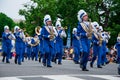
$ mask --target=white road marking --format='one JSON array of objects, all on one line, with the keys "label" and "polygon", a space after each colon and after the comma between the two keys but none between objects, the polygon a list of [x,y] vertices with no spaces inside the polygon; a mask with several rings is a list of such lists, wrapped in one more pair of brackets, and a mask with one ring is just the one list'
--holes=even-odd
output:
[{"label": "white road marking", "polygon": [[48,75],[44,76],[41,76],[49,79],[58,80],[84,80],[86,79],[82,79],[74,77],[73,77],[66,75],[53,75],[47,76]]},{"label": "white road marking", "polygon": [[[110,80],[120,80],[120,77],[119,75],[97,75],[83,74],[69,74],[67,75],[34,75],[24,76],[20,76],[6,77],[0,77],[0,80],[25,80],[26,77],[27,78],[32,78],[41,77],[54,80],[86,80],[88,79],[84,79],[80,78],[80,76],[81,76],[85,77],[83,76],[92,77],[94,80],[95,77],[98,78]],[[24,79],[20,79],[20,78],[24,78]],[[78,79],[77,76],[79,76],[79,77]],[[119,77],[117,77],[115,76],[119,76]]]},{"label": "white road marking", "polygon": [[22,80],[24,79],[20,79],[16,77],[2,77],[4,78],[0,78],[0,80]]},{"label": "white road marking", "polygon": [[115,77],[111,75],[87,75],[93,77],[101,78],[109,80],[120,80],[120,77]]}]

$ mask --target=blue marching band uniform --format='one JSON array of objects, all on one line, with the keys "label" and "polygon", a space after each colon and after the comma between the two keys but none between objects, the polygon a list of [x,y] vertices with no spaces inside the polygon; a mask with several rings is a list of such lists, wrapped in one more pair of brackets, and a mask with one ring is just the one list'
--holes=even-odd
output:
[{"label": "blue marching band uniform", "polygon": [[36,33],[33,38],[31,40],[32,51],[31,56],[32,54],[32,59],[33,61],[35,57],[35,61],[38,61],[38,57],[39,49],[39,41],[40,43],[38,35]]},{"label": "blue marching band uniform", "polygon": [[[15,49],[16,53],[15,60],[15,64],[21,65],[24,60],[24,58],[25,52],[28,59],[28,60],[32,59],[33,60],[38,61],[43,63],[43,66],[52,67],[51,61],[52,63],[52,61],[59,64],[62,64],[63,48],[63,38],[67,37],[66,36],[65,30],[61,25],[61,19],[59,18],[57,18],[56,23],[54,28],[52,25],[52,21],[50,15],[48,15],[48,14],[44,16],[44,21],[43,19],[44,25],[42,28],[38,27],[35,28],[35,34],[33,37],[27,36],[25,36],[24,32],[19,26],[15,26],[14,29],[14,35],[9,31],[9,27],[7,26],[4,27],[4,31],[2,35],[2,41],[3,57],[3,61],[2,59],[3,63],[6,57],[6,63],[10,63],[9,58],[10,60],[10,55],[12,47],[12,45],[11,40],[15,40]],[[73,28],[72,35],[72,46],[74,50],[74,55],[73,60],[75,64],[80,64],[80,69],[81,67],[82,71],[89,71],[87,68],[87,64],[89,60],[90,51],[91,45],[93,49],[92,59],[90,63],[90,67],[93,67],[95,61],[97,58],[97,66],[98,68],[102,68],[102,64],[103,65],[107,62],[106,53],[106,44],[107,44],[110,37],[110,36],[107,32],[103,31],[102,26],[98,26],[100,25],[96,22],[92,22],[92,23],[88,21],[88,17],[87,13],[83,10],[80,10],[78,13],[77,17],[79,22],[77,28]],[[119,43],[116,43],[116,48],[118,51],[118,55],[119,53]],[[118,56],[118,60],[119,62],[119,58]]]},{"label": "blue marching band uniform", "polygon": [[58,64],[62,64],[62,60],[63,52],[63,38],[67,37],[66,36],[65,30],[64,29],[61,25],[61,21],[60,23],[61,19],[59,17],[56,22],[56,30],[57,34],[56,35],[56,40],[55,38],[56,42],[55,46],[56,48],[55,47],[56,54],[56,56],[55,63],[57,58],[58,60]]},{"label": "blue marching band uniform", "polygon": [[[78,21],[77,31],[75,28],[72,30],[77,32],[77,34],[73,33],[73,41],[72,45],[73,43],[74,53],[74,59],[73,59],[75,63],[79,63],[78,61],[80,61],[80,67],[81,69],[82,67],[82,71],[90,71],[87,68],[87,63],[89,59],[90,48],[91,46],[93,50],[92,59],[90,63],[90,67],[93,67],[94,62],[97,58],[97,66],[98,68],[102,68],[102,64],[103,65],[107,62],[106,53],[106,45],[110,37],[111,36],[107,33],[109,32],[104,32],[101,25],[100,27],[99,24],[96,22],[92,22],[92,23],[88,21],[88,17],[87,13],[83,10],[80,10],[78,13],[77,18],[78,16],[78,19],[79,23]],[[79,44],[79,46],[77,45],[75,45],[75,43]],[[77,51],[78,53],[77,57],[76,58]],[[75,41],[76,39],[76,43]]]},{"label": "blue marching band uniform", "polygon": [[81,45],[80,38],[77,33],[77,28],[73,28],[72,37],[72,44],[74,51],[74,56],[73,60],[75,64],[79,64],[80,56],[82,54],[80,54],[82,51],[82,47],[79,45]]},{"label": "blue marching band uniform", "polygon": [[14,34],[16,39],[15,42],[15,47],[16,53],[15,60],[15,64],[17,64],[17,62],[20,66],[23,59],[24,50],[25,42],[24,44],[25,40],[25,36],[23,31],[17,26],[15,26],[14,30],[15,30]]},{"label": "blue marching band uniform", "polygon": [[28,60],[30,60],[32,51],[31,38],[28,34],[26,37],[26,53]]},{"label": "blue marching band uniform", "polygon": [[2,43],[3,57],[2,61],[3,63],[6,57],[6,63],[10,63],[9,59],[10,59],[11,52],[12,46],[12,44],[11,40],[15,39],[15,37],[10,31],[8,26],[5,26],[4,29],[4,31],[2,35]]},{"label": "blue marching band uniform", "polygon": [[[103,68],[101,66],[102,52],[103,52],[102,49],[102,42],[101,37],[102,39],[101,34],[100,32],[99,34],[99,24],[97,22],[93,22],[92,25],[94,28],[94,32],[92,37],[93,47],[93,56],[92,60],[90,64],[91,67],[93,67],[93,64],[96,59],[97,59],[97,67],[99,68]],[[100,40],[101,40],[101,41],[100,42]]]},{"label": "blue marching band uniform", "polygon": [[117,39],[117,43],[116,41],[115,48],[117,53],[117,57],[118,69],[118,73],[120,76],[120,34],[119,32]]},{"label": "blue marching band uniform", "polygon": [[87,68],[87,64],[90,50],[90,38],[89,40],[88,35],[89,35],[91,34],[87,32],[87,31],[89,27],[89,23],[86,18],[86,20],[83,18],[87,17],[88,18],[87,14],[84,10],[80,10],[78,13],[78,17],[77,15],[79,22],[77,28],[77,33],[80,38],[80,42],[83,43],[81,45],[83,50],[81,55],[82,55],[80,62],[80,66],[82,69],[82,71],[89,71]]},{"label": "blue marching band uniform", "polygon": [[44,18],[44,22],[45,26],[44,25],[41,31],[41,36],[42,36],[44,40],[43,51],[44,49],[44,53],[43,62],[42,60],[43,65],[48,67],[52,67],[51,62],[51,56],[54,49],[54,40],[55,36],[53,32],[53,27],[52,26],[51,19],[50,15],[46,15]]}]

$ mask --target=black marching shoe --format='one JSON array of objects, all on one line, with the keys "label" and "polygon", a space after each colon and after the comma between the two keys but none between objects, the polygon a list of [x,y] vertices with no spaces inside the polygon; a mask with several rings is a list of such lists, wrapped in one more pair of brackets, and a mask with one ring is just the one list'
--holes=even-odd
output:
[{"label": "black marching shoe", "polygon": [[15,60],[15,64],[17,64],[17,60]]},{"label": "black marching shoe", "polygon": [[39,63],[41,63],[41,58],[39,58]]},{"label": "black marching shoe", "polygon": [[90,71],[88,69],[84,68],[82,68],[82,71]]},{"label": "black marching shoe", "polygon": [[14,61],[15,63],[16,65],[17,63],[17,59],[16,57]]},{"label": "black marching shoe", "polygon": [[10,63],[10,61],[6,61],[6,63]]},{"label": "black marching shoe", "polygon": [[47,65],[47,67],[52,68],[52,66],[51,65]]},{"label": "black marching shoe", "polygon": [[105,64],[103,63],[100,65],[105,66]]},{"label": "black marching shoe", "polygon": [[58,62],[58,65],[62,65],[62,63],[60,62]]},{"label": "black marching shoe", "polygon": [[80,68],[83,68],[83,66],[80,62]]},{"label": "black marching shoe", "polygon": [[5,58],[3,56],[2,62],[4,62]]},{"label": "black marching shoe", "polygon": [[91,63],[90,62],[90,67],[93,68],[93,64]]},{"label": "black marching shoe", "polygon": [[78,61],[74,61],[75,64],[79,64],[79,62]]},{"label": "black marching shoe", "polygon": [[46,66],[46,63],[43,63],[43,66]]},{"label": "black marching shoe", "polygon": [[18,63],[18,65],[23,65],[20,63]]},{"label": "black marching shoe", "polygon": [[57,59],[55,57],[54,62],[56,65],[57,63]]},{"label": "black marching shoe", "polygon": [[99,64],[97,67],[98,68],[102,68]]},{"label": "black marching shoe", "polygon": [[109,61],[107,61],[106,64],[109,64]]}]

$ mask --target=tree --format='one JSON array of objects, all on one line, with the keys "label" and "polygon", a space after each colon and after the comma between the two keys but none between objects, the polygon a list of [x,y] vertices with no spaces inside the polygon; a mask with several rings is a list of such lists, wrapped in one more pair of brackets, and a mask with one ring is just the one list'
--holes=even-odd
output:
[{"label": "tree", "polygon": [[15,25],[14,21],[6,15],[4,13],[0,13],[0,30],[1,34],[0,32],[0,38],[2,35],[3,30],[4,32],[4,26],[7,25],[10,27],[11,30]]},{"label": "tree", "polygon": [[19,10],[19,14],[25,16],[26,21],[25,22],[26,26],[24,27],[26,27],[29,34],[33,35],[34,34],[34,30],[36,26],[42,26],[43,24],[43,19],[45,15],[46,14],[50,14],[52,18],[53,22],[55,22],[54,19],[55,21],[55,17],[52,17],[57,15],[55,9],[56,11],[56,0],[48,0],[50,1],[46,0],[30,0],[32,1],[26,4],[24,4],[24,7],[27,9],[23,9]]},{"label": "tree", "polygon": [[[117,30],[120,24],[120,19],[119,21],[120,16],[117,15],[120,15],[120,1],[118,0],[30,0],[32,1],[24,5],[25,9],[21,9],[19,12],[19,14],[25,16],[26,21],[24,22],[25,26],[27,29],[28,33],[30,33],[32,35],[34,32],[34,28],[39,25],[40,26],[44,25],[43,24],[43,19],[45,14],[50,14],[52,18],[54,24],[56,20],[57,14],[60,14],[62,16],[63,20],[63,23],[62,21],[63,26],[67,26],[69,25],[72,31],[72,28],[77,26],[78,19],[77,18],[77,14],[80,9],[83,9],[88,13],[89,17],[92,21],[96,21],[101,25],[102,25],[104,29],[110,31],[112,36],[113,35],[119,34],[117,33],[120,31],[116,32],[112,31],[114,30],[118,31]],[[111,40],[113,40],[112,38],[110,41],[111,44]],[[115,39],[114,40],[115,42]]]}]

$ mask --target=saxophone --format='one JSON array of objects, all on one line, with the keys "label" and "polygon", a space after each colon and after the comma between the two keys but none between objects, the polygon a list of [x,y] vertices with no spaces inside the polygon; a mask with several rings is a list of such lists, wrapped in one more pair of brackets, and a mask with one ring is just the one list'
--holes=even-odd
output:
[{"label": "saxophone", "polygon": [[88,39],[92,39],[93,28],[92,27],[91,23],[91,19],[89,19],[89,25],[87,33],[89,34]]},{"label": "saxophone", "polygon": [[50,30],[50,41],[52,41],[55,37],[54,30],[53,29],[53,25],[52,28]]},{"label": "saxophone", "polygon": [[101,35],[101,32],[98,33],[98,34],[99,46],[102,46],[102,43],[103,39]]},{"label": "saxophone", "polygon": [[91,24],[91,20],[89,20],[89,24],[88,27],[83,23],[80,24],[82,25],[84,30],[85,30],[88,35],[87,34],[88,39],[92,39],[92,37],[93,29]]}]

